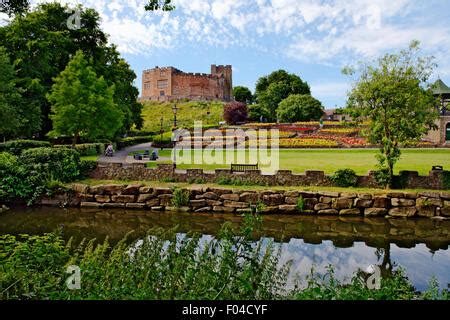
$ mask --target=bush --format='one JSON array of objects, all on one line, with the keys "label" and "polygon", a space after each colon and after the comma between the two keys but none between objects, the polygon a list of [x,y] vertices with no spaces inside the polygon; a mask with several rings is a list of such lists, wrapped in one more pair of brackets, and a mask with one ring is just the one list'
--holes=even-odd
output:
[{"label": "bush", "polygon": [[153,140],[153,136],[134,136],[136,137],[131,137],[123,138],[117,141],[117,149],[122,149],[131,146],[144,143],[152,142]]},{"label": "bush", "polygon": [[247,121],[248,117],[248,112],[247,107],[245,103],[237,102],[232,102],[224,106],[224,119],[229,125],[233,125]]},{"label": "bush", "polygon": [[0,143],[0,152],[7,152],[15,155],[19,155],[25,150],[33,148],[47,147],[51,147],[51,146],[50,142],[45,141],[25,140],[16,140],[12,141],[8,141],[4,143]]},{"label": "bush", "polygon": [[37,148],[35,149],[30,149],[23,152],[19,159],[19,160],[25,167],[28,172],[38,172],[42,174],[46,174],[49,178],[63,182],[71,182],[78,178],[80,174],[80,158],[79,153],[75,150],[67,148]]},{"label": "bush", "polygon": [[[85,144],[78,144],[75,146],[75,150],[81,155],[79,156],[93,156],[100,155],[104,154],[105,150],[105,144],[103,143],[89,143]],[[54,147],[57,148],[71,148],[71,146],[69,145],[58,145]]]},{"label": "bush", "polygon": [[89,177],[89,174],[97,168],[97,161],[87,160],[81,160],[79,169],[80,173],[79,177],[81,178],[85,178]]},{"label": "bush", "polygon": [[178,208],[189,205],[189,195],[190,197],[189,191],[180,189],[181,188],[174,188],[173,191],[172,205],[177,208]]},{"label": "bush", "polygon": [[357,186],[358,181],[358,177],[354,170],[350,169],[343,169],[336,171],[331,177],[331,179],[336,186],[343,187],[353,187]]},{"label": "bush", "polygon": [[309,95],[290,95],[279,104],[277,111],[277,116],[281,122],[291,123],[300,121],[304,121],[319,120],[323,115],[323,111],[324,109],[321,102]]},{"label": "bush", "polygon": [[268,113],[267,111],[262,105],[258,104],[248,105],[248,117],[250,121],[260,122],[262,115],[263,119],[269,119]]}]

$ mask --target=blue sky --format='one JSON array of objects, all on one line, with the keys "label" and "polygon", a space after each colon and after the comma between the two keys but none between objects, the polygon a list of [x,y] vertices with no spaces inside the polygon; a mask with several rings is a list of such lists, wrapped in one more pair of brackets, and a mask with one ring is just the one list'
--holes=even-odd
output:
[{"label": "blue sky", "polygon": [[[175,0],[176,10],[170,13],[156,12],[145,12],[143,8],[146,1],[102,0],[59,1],[71,4],[80,3],[98,10],[102,18],[102,27],[110,36],[110,41],[118,45],[119,50],[138,75],[136,85],[140,87],[141,71],[157,66],[174,66],[186,72],[209,72],[211,64],[232,64],[234,73],[234,85],[244,85],[253,90],[258,78],[277,69],[283,69],[297,74],[311,85],[314,96],[323,102],[325,107],[344,106],[346,99],[346,93],[351,86],[351,80],[341,74],[342,67],[359,61],[372,59],[382,54],[404,48],[414,39],[420,40],[425,54],[434,55],[439,66],[433,76],[433,81],[439,76],[450,86],[450,25],[448,17],[450,10],[450,0],[419,1],[401,0],[331,0],[327,1],[311,0]],[[36,0],[32,3],[49,1]]]}]

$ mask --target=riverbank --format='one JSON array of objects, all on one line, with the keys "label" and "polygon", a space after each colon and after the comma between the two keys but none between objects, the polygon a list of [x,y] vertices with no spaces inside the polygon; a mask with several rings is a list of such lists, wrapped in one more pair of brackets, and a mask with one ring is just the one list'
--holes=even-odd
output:
[{"label": "riverbank", "polygon": [[42,199],[40,204],[53,206],[103,209],[120,208],[159,211],[177,211],[201,213],[212,213],[242,214],[249,213],[272,214],[299,214],[325,216],[363,216],[370,217],[379,216],[389,218],[431,218],[441,220],[450,219],[450,192],[435,192],[431,191],[405,192],[394,191],[386,192],[359,192],[348,189],[344,192],[340,191],[308,191],[296,189],[283,190],[259,189],[235,189],[231,188],[202,186],[181,187],[162,187],[140,184],[100,184],[96,185],[80,184],[72,184],[67,192]]}]

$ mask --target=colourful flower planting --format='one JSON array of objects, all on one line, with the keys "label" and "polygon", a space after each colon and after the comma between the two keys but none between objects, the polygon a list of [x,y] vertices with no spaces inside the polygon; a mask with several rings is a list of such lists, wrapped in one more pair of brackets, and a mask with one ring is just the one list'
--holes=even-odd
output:
[{"label": "colourful flower planting", "polygon": [[321,133],[328,134],[347,135],[356,134],[361,130],[354,128],[327,128],[320,130]]}]

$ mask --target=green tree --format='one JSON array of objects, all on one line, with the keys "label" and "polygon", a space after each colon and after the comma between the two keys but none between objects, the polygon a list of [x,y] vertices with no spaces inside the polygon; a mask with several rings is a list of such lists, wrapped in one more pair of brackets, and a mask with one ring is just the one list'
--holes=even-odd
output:
[{"label": "green tree", "polygon": [[82,50],[88,60],[92,60],[92,66],[98,76],[103,76],[108,86],[115,85],[114,101],[124,113],[123,126],[120,131],[125,132],[135,125],[139,128],[142,123],[140,114],[142,106],[137,100],[139,94],[138,90],[133,84],[136,77],[135,73],[121,56],[114,45],[108,45],[108,37],[100,28],[100,18],[98,12],[92,9],[80,7],[82,28],[73,31],[67,27],[67,20],[71,14],[68,6],[57,3],[45,3],[38,6],[23,17],[17,17],[4,27],[0,27],[0,45],[5,47],[17,70],[17,86],[23,90],[23,98],[28,109],[39,108],[41,114],[42,124],[29,118],[20,135],[31,136],[37,133],[44,135],[52,129],[52,123],[49,117],[50,111],[50,105],[46,98],[53,84],[53,79],[61,73],[78,50]]},{"label": "green tree", "polygon": [[98,78],[92,66],[91,67],[81,51],[78,51],[67,67],[55,80],[51,93],[47,95],[48,99],[51,103],[51,118],[53,122],[53,131],[49,134],[53,136],[62,135],[68,135],[73,136],[73,147],[76,144],[79,137],[84,136],[91,139],[104,138],[111,138],[122,125],[123,118],[123,114],[114,102],[114,86],[109,86],[103,77]]},{"label": "green tree", "polygon": [[295,95],[291,95],[282,101],[279,105],[277,112],[278,119],[283,122],[288,122],[290,123],[298,121],[305,121],[316,120],[320,119],[323,115],[324,108],[321,103],[321,102],[314,98],[310,95],[305,94],[301,95],[297,94]]},{"label": "green tree", "polygon": [[27,0],[1,0],[0,3],[0,12],[2,12],[6,14],[10,17],[19,15],[23,15],[29,8],[29,1]]},{"label": "green tree", "polygon": [[233,95],[234,99],[238,102],[243,102],[241,103],[249,104],[253,102],[253,97],[252,93],[247,87],[241,86],[237,86],[233,88]]},{"label": "green tree", "polygon": [[269,115],[269,120],[275,121],[276,111],[280,102],[292,94],[311,94],[309,85],[298,76],[294,74],[290,74],[283,70],[278,70],[267,76],[261,77],[258,81],[256,87],[256,98],[258,103],[267,110],[267,114]]},{"label": "green tree", "polygon": [[15,86],[15,71],[4,48],[0,46],[0,120],[0,136],[6,137],[15,135],[19,129],[20,125],[20,115],[18,111],[22,102],[20,94]]},{"label": "green tree", "polygon": [[[378,157],[380,172],[385,172],[387,187],[392,185],[395,164],[401,156],[400,145],[406,142],[422,138],[431,128],[435,128],[435,120],[438,116],[436,108],[437,102],[427,82],[435,66],[432,57],[421,57],[419,42],[413,41],[407,50],[403,50],[397,54],[386,54],[371,65],[362,65],[351,92],[348,98],[348,110],[355,120],[366,119],[370,121],[368,136],[371,142],[380,145],[380,153]],[[353,75],[356,73],[350,67],[343,70],[345,74]]]}]

